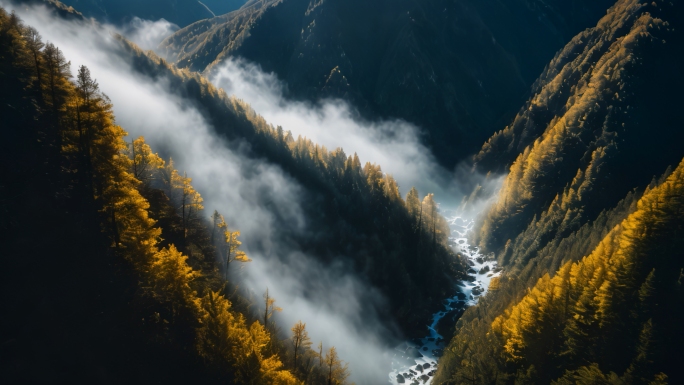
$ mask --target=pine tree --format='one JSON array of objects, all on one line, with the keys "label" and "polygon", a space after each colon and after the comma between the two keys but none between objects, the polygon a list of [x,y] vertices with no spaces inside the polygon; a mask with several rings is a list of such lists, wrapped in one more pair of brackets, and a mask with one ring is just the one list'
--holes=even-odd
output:
[{"label": "pine tree", "polygon": [[311,341],[306,330],[306,324],[299,320],[292,328],[292,338],[294,357],[293,367],[296,372],[298,367],[297,362],[301,350],[305,350],[309,349],[311,345]]},{"label": "pine tree", "polygon": [[265,306],[264,315],[264,324],[268,327],[270,319],[274,312],[278,312],[282,311],[282,308],[275,306],[275,299],[270,296],[268,288],[264,294],[264,302]]},{"label": "pine tree", "polygon": [[335,347],[333,346],[326,352],[325,357],[325,362],[327,373],[327,385],[333,385],[344,384],[346,379],[349,375],[348,370],[348,365],[343,362],[339,357]]},{"label": "pine tree", "polygon": [[169,248],[165,248],[159,251],[155,256],[150,270],[150,274],[153,285],[154,294],[161,302],[169,305],[171,309],[171,318],[173,323],[181,309],[187,309],[195,313],[197,304],[195,297],[196,293],[190,285],[193,280],[198,277],[198,273],[194,271],[186,262],[187,258],[175,248],[172,244]]}]

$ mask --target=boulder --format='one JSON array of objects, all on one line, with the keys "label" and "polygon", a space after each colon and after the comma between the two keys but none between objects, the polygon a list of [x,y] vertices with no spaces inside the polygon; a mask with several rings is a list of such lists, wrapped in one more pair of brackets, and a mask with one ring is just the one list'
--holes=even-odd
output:
[{"label": "boulder", "polygon": [[397,383],[403,383],[401,384],[405,383],[405,380],[403,376],[401,375],[403,374],[398,374],[396,379],[397,381]]},{"label": "boulder", "polygon": [[488,266],[484,266],[481,270],[480,268],[479,274],[484,274],[490,271],[490,267]]},{"label": "boulder", "polygon": [[422,365],[419,364],[414,368],[418,371],[422,373],[423,372],[423,368]]},{"label": "boulder", "polygon": [[422,365],[424,370],[425,369],[426,369],[430,367],[430,364],[428,363],[426,363]]},{"label": "boulder", "polygon": [[476,261],[480,264],[484,263],[484,258],[482,257],[478,257],[477,256]]}]

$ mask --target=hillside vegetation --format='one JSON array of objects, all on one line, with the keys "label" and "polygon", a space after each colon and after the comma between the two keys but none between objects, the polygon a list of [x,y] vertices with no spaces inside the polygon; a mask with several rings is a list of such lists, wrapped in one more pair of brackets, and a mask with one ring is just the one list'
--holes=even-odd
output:
[{"label": "hillside vegetation", "polygon": [[[633,384],[679,382],[681,374],[673,360],[681,335],[672,322],[680,322],[681,295],[679,277],[683,262],[679,244],[682,164],[673,173],[671,168],[682,160],[680,123],[674,112],[682,101],[679,91],[684,83],[677,66],[668,64],[682,52],[682,6],[674,3],[618,0],[596,27],[582,32],[557,54],[536,83],[533,95],[509,126],[492,136],[475,157],[476,169],[485,172],[509,171],[495,201],[482,216],[475,239],[505,268],[501,277],[493,282],[490,293],[461,317],[451,344],[440,362],[438,381],[457,384],[486,383]],[[640,297],[661,273],[656,299]]]},{"label": "hillside vegetation", "polygon": [[36,30],[0,8],[0,77],[4,86],[0,95],[7,140],[3,142],[2,161],[9,173],[0,185],[4,255],[2,296],[5,310],[2,320],[2,383],[53,382],[218,382],[257,384],[343,383],[349,373],[333,347],[312,351],[305,324],[298,322],[283,342],[271,317],[276,308],[274,298],[266,291],[262,311],[254,313],[249,302],[236,293],[235,283],[225,280],[230,263],[251,261],[239,248],[239,231],[228,229],[222,216],[215,211],[210,223],[203,213],[203,198],[192,186],[190,178],[174,169],[172,160],[164,161],[140,138],[128,143],[123,140],[127,134],[115,121],[110,102],[86,67],[81,66],[74,77],[61,51],[51,43],[44,43]]},{"label": "hillside vegetation", "polygon": [[208,72],[230,58],[243,58],[260,66],[265,72],[274,72],[287,86],[290,97],[313,101],[328,97],[345,99],[369,118],[385,117],[401,118],[418,125],[426,134],[426,141],[442,165],[450,168],[476,150],[524,101],[530,86],[556,51],[578,32],[594,24],[614,1],[610,0],[549,1],[509,0],[504,1],[390,0],[367,1],[363,0],[269,0],[251,2],[238,11],[196,23],[178,31],[161,44],[160,48],[178,67]]}]

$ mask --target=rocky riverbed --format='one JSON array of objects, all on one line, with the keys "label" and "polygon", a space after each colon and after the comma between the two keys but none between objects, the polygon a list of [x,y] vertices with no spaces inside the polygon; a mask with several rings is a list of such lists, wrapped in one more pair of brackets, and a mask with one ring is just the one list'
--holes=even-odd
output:
[{"label": "rocky riverbed", "polygon": [[474,226],[474,220],[452,213],[446,212],[451,232],[449,242],[456,252],[466,258],[470,267],[468,273],[470,279],[454,283],[454,295],[444,300],[442,309],[434,314],[426,327],[427,333],[425,337],[404,342],[395,348],[389,379],[389,384],[407,384],[412,385],[431,384],[433,376],[437,369],[438,359],[448,342],[438,331],[439,323],[448,321],[452,325],[468,306],[476,304],[479,298],[486,293],[492,278],[500,274],[495,261],[491,258],[480,254],[479,248],[472,246],[468,243],[468,234]]}]

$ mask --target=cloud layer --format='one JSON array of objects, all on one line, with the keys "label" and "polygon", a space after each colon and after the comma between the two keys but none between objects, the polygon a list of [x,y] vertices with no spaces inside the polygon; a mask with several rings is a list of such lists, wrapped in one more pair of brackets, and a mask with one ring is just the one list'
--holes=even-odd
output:
[{"label": "cloud layer", "polygon": [[392,175],[398,182],[403,196],[414,185],[423,194],[431,192],[436,194],[442,203],[447,203],[452,206],[462,194],[454,183],[453,174],[437,164],[429,149],[424,146],[420,139],[420,131],[416,126],[400,120],[367,121],[360,118],[354,109],[342,100],[332,99],[323,100],[315,104],[289,100],[284,97],[284,86],[273,73],[265,73],[257,66],[239,59],[229,59],[211,73],[210,78],[213,84],[247,102],[268,121],[292,132],[294,136],[301,135],[325,146],[330,150],[341,146],[348,155],[356,151],[362,162],[369,162],[381,165],[384,172]]},{"label": "cloud layer", "polygon": [[[244,249],[255,260],[244,270],[245,282],[258,296],[268,287],[284,311],[279,316],[284,331],[300,319],[305,322],[313,341],[323,341],[324,347],[336,346],[342,358],[350,363],[353,381],[360,383],[379,383],[387,378],[389,359],[387,346],[383,342],[391,333],[385,323],[378,320],[372,309],[382,305],[383,299],[376,291],[351,274],[344,264],[324,266],[284,239],[287,232],[306,231],[306,222],[301,209],[302,188],[277,166],[258,159],[252,159],[240,150],[240,143],[228,143],[215,135],[213,129],[196,109],[170,93],[164,82],[155,82],[134,73],[129,64],[119,52],[111,32],[123,32],[113,27],[71,22],[52,17],[44,8],[13,7],[5,0],[0,0],[0,4],[8,10],[15,9],[25,23],[36,27],[45,39],[57,45],[72,64],[72,72],[80,65],[88,66],[102,89],[112,100],[117,120],[134,138],[142,134],[155,150],[173,156],[176,168],[192,177],[194,186],[203,194],[208,216],[215,208],[224,214],[232,227],[241,230]],[[135,33],[127,33],[130,37],[143,36],[142,43],[148,44],[156,34],[144,28]]]}]

